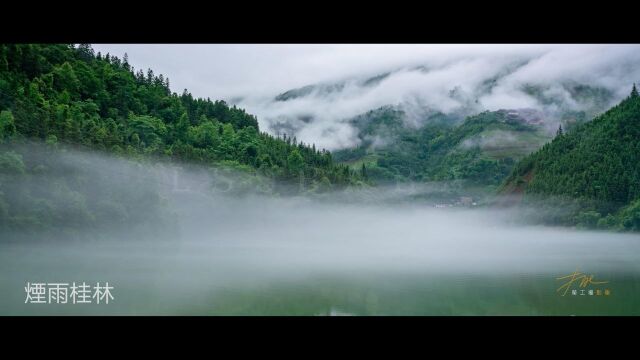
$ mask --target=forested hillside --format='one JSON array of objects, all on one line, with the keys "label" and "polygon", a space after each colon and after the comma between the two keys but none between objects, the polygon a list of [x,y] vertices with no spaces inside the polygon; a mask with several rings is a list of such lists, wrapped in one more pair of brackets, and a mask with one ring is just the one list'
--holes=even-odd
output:
[{"label": "forested hillside", "polygon": [[[64,150],[78,148],[138,161],[170,161],[232,171],[245,177],[236,189],[241,192],[252,183],[268,194],[315,194],[354,186],[432,181],[457,184],[452,196],[493,194],[500,185],[502,194],[524,194],[524,204],[535,203],[553,211],[539,213],[546,223],[640,230],[640,98],[635,87],[627,99],[589,123],[590,112],[562,110],[559,118],[566,130],[528,157],[553,136],[546,131],[542,115],[531,109],[488,111],[467,117],[437,112],[422,113],[412,122],[402,107],[386,106],[350,119],[358,135],[360,146],[331,153],[288,137],[276,137],[260,131],[256,117],[218,100],[195,98],[186,90],[179,94],[170,90],[169,79],[150,70],[132,69],[126,55],[122,58],[94,52],[89,45],[0,44],[0,224],[5,228],[44,228],[54,223],[66,223],[61,214],[74,214],[68,228],[103,223],[106,217],[121,224],[142,223],[138,203],[160,208],[162,201],[154,192],[137,191],[142,198],[131,204],[125,201],[136,197],[111,191],[96,192],[87,182],[98,183],[105,174],[99,176],[59,160]],[[594,105],[590,111],[604,105],[613,95],[600,89],[575,84],[568,87],[573,97]],[[319,89],[303,88],[282,94],[277,101],[289,101]],[[528,88],[542,103],[555,101],[542,89]],[[385,76],[366,79],[363,86],[374,84]],[[341,88],[327,87],[323,91],[336,91]]]},{"label": "forested hillside", "polygon": [[[127,59],[94,52],[90,46],[15,44],[0,44],[0,235],[19,231],[61,231],[67,235],[88,228],[105,232],[105,226],[111,229],[140,227],[142,232],[165,229],[173,218],[163,207],[164,201],[158,188],[162,180],[154,177],[153,163],[167,161],[185,165],[194,164],[226,174],[224,192],[249,193],[253,184],[260,193],[276,195],[319,193],[364,183],[359,173],[334,162],[330,153],[287,137],[279,138],[260,132],[256,117],[223,101],[195,98],[186,90],[179,94],[170,91],[169,79],[150,70],[132,69]],[[116,165],[90,152],[109,155],[122,161]],[[140,168],[135,162],[146,162],[148,166]],[[87,155],[71,156],[75,153]]]},{"label": "forested hillside", "polygon": [[503,193],[508,194],[524,192],[524,202],[542,204],[548,207],[562,207],[570,210],[560,216],[549,216],[543,221],[566,225],[576,225],[588,227],[613,228],[640,230],[640,97],[635,85],[629,97],[592,121],[578,126],[567,133],[560,131],[553,141],[543,146],[540,150],[525,158],[517,164],[503,186]]},{"label": "forested hillside", "polygon": [[334,152],[335,159],[351,164],[355,169],[359,169],[374,182],[379,183],[418,181],[464,181],[467,186],[486,187],[496,187],[508,175],[516,160],[535,150],[549,138],[541,128],[531,124],[516,116],[510,116],[508,111],[485,112],[459,120],[441,113],[435,113],[423,120],[421,125],[415,126],[406,123],[403,111],[388,106],[362,115],[352,120],[352,124],[358,129],[361,142],[360,147]]},{"label": "forested hillside", "polygon": [[3,127],[1,135],[3,139],[35,138],[53,142],[61,142],[105,150],[117,154],[168,156],[174,159],[210,164],[223,164],[253,170],[263,175],[280,181],[300,183],[303,190],[345,186],[359,182],[359,176],[344,166],[334,164],[330,153],[299,142],[294,138],[276,138],[260,131],[255,117],[234,106],[230,107],[223,101],[195,98],[185,89],[181,94],[171,93],[169,79],[150,70],[132,69],[126,56],[122,59],[108,54],[95,53],[88,45],[0,45],[0,107]]}]

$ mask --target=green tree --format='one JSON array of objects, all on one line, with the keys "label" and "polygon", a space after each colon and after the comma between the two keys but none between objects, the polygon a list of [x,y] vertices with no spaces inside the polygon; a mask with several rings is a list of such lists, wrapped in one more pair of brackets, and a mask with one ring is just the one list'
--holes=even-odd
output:
[{"label": "green tree", "polygon": [[304,159],[298,150],[299,149],[295,149],[288,155],[287,160],[288,168],[292,174],[298,175],[302,170],[303,172],[304,164]]},{"label": "green tree", "polygon": [[131,114],[129,117],[129,122],[130,134],[137,134],[140,140],[147,146],[157,146],[162,144],[164,135],[165,136],[167,132],[165,124],[160,119],[147,115],[140,115],[140,116]]},{"label": "green tree", "polygon": [[366,180],[368,179],[368,176],[366,167],[364,162],[363,161],[361,168],[360,174],[363,179]]},{"label": "green tree", "polygon": [[7,138],[14,136],[16,132],[16,129],[13,115],[10,111],[6,110],[1,112],[0,113],[0,141]]}]

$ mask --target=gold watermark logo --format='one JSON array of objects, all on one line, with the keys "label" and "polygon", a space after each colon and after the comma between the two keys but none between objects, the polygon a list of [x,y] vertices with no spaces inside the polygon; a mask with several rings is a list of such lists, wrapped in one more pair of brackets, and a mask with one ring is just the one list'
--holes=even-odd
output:
[{"label": "gold watermark logo", "polygon": [[611,295],[611,290],[608,288],[604,288],[596,285],[602,285],[610,283],[607,281],[595,280],[595,276],[592,274],[581,273],[577,268],[573,273],[556,278],[557,281],[564,281],[560,287],[556,291],[561,296],[565,296],[568,294],[575,296],[579,295],[582,296],[586,295],[591,296],[607,296]]}]

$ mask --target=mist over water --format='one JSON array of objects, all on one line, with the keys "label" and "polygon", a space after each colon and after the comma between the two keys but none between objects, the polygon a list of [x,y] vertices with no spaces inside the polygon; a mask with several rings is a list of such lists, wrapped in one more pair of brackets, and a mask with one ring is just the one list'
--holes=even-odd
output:
[{"label": "mist over water", "polygon": [[[5,231],[0,246],[0,314],[305,314],[310,315],[371,314],[448,314],[639,314],[640,236],[520,225],[511,209],[437,209],[426,204],[391,201],[407,191],[387,189],[368,190],[369,194],[342,193],[313,197],[281,197],[246,191],[237,183],[247,182],[246,176],[177,164],[143,164],[92,153],[70,151],[58,158],[70,175],[81,170],[100,175],[102,192],[125,203],[128,186],[152,189],[159,196],[158,209],[133,208],[131,204],[120,204],[126,209],[168,215],[143,218],[148,228],[171,229],[156,232],[128,231],[129,225],[111,224],[106,236],[94,236],[100,227],[90,226],[69,236],[49,231],[19,236]],[[114,301],[108,305],[24,304],[26,282],[75,282],[109,282],[113,287]],[[611,297],[561,297],[556,290],[561,284],[555,279],[577,270],[610,282]]]}]

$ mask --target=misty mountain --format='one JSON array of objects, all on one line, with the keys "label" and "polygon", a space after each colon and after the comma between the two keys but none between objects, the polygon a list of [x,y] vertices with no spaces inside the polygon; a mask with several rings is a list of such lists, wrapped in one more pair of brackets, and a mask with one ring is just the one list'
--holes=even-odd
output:
[{"label": "misty mountain", "polygon": [[314,84],[305,86],[300,88],[292,89],[278,95],[273,99],[276,101],[286,101],[298,98],[301,98],[309,96],[325,96],[342,92],[347,84],[350,84],[354,86],[364,88],[376,86],[381,81],[390,75],[390,73],[385,73],[363,79],[353,79],[349,81],[343,81],[335,83],[321,84]]},{"label": "misty mountain", "polygon": [[[361,127],[354,126],[354,118],[360,121],[368,112],[387,107],[393,107],[404,113],[405,123],[415,128],[424,125],[433,116],[445,115],[455,122],[461,122],[464,118],[486,111],[531,109],[543,114],[539,117],[547,128],[554,129],[561,123],[568,127],[575,123],[586,121],[605,110],[621,99],[618,88],[600,81],[590,81],[583,76],[562,76],[542,80],[530,73],[536,62],[535,58],[516,58],[508,60],[501,59],[491,62],[485,59],[481,61],[461,60],[438,65],[401,67],[368,75],[356,75],[331,82],[322,82],[288,90],[257,102],[252,102],[250,97],[239,99],[239,104],[258,114],[263,128],[274,134],[286,134],[304,140],[313,139],[319,146],[332,150],[358,147],[362,138]],[[460,75],[466,71],[472,72],[466,78]]]},{"label": "misty mountain", "polygon": [[[314,104],[327,103],[327,110],[342,102],[358,102],[372,93],[387,91],[389,85],[384,82],[393,82],[400,78],[424,81],[427,87],[430,76],[443,72],[442,68],[422,66],[401,68],[371,76],[354,77],[330,83],[320,83],[289,90],[276,96],[264,106],[279,110],[274,118],[262,118],[272,132],[279,134],[292,134],[304,138],[306,134],[313,134],[314,138],[326,138],[339,139],[338,149],[333,151],[335,160],[347,164],[369,180],[378,184],[443,181],[471,184],[477,188],[476,194],[485,195],[499,185],[510,172],[516,161],[536,150],[551,139],[560,125],[568,131],[607,109],[617,96],[615,91],[596,84],[585,84],[575,80],[565,78],[549,83],[524,82],[513,85],[513,92],[527,99],[527,107],[508,107],[487,111],[482,103],[495,96],[510,78],[529,65],[531,60],[515,60],[507,62],[491,73],[477,75],[480,79],[472,87],[450,83],[444,84],[445,96],[437,105],[428,103],[429,94],[405,94],[394,102],[348,117],[349,112],[333,120],[326,117],[324,112],[313,113]],[[295,102],[300,105],[299,111],[288,111],[296,107]],[[440,106],[448,101],[451,106]]]},{"label": "misty mountain", "polygon": [[470,190],[476,196],[486,196],[508,175],[516,161],[538,148],[553,136],[546,128],[541,113],[531,109],[488,111],[461,120],[455,117],[440,113],[433,113],[424,120],[424,125],[416,127],[406,123],[404,110],[392,107],[385,107],[352,119],[350,124],[359,130],[360,144],[357,148],[334,151],[334,158],[349,165],[376,184],[415,182],[435,182],[455,184],[460,191],[468,195]]},{"label": "misty mountain", "polygon": [[[107,204],[108,200],[92,201],[85,174],[58,178],[54,189],[34,191],[18,187],[45,172],[55,178],[66,166],[29,154],[29,143],[45,144],[51,149],[82,149],[143,161],[173,161],[180,164],[195,164],[211,170],[238,173],[233,179],[212,182],[208,188],[218,191],[244,192],[251,187],[266,195],[315,195],[357,189],[366,192],[370,186],[399,185],[414,197],[412,188],[444,189],[444,196],[488,199],[512,172],[517,161],[524,158],[514,172],[530,182],[529,193],[588,197],[594,194],[573,193],[576,186],[591,190],[591,172],[563,173],[559,170],[547,177],[524,170],[543,154],[526,157],[552,139],[561,124],[569,139],[589,128],[590,120],[619,96],[613,81],[589,83],[585,78],[555,77],[536,82],[530,71],[535,59],[480,59],[475,62],[461,60],[435,65],[406,67],[293,89],[269,98],[259,110],[265,112],[259,117],[226,102],[193,97],[186,89],[182,94],[171,93],[167,77],[133,69],[125,58],[95,54],[89,45],[0,45],[0,176],[0,222],[19,228],[51,223],[58,212],[50,209],[68,209],[84,222],[111,212],[117,217],[137,211]],[[596,193],[610,194],[596,199],[610,207],[592,207],[591,219],[607,218],[635,199],[636,169],[615,145],[637,154],[623,134],[600,130],[608,145],[594,144],[615,155],[605,163],[616,168],[608,170],[597,164],[590,170],[613,175],[597,184]],[[506,186],[519,189],[522,180],[511,177]],[[569,159],[568,163],[588,164],[594,159]],[[314,139],[333,149],[333,153],[306,139]],[[549,191],[549,186],[558,186],[563,192]],[[576,180],[579,185],[565,185]]]},{"label": "misty mountain", "polygon": [[502,187],[502,194],[516,196],[526,203],[542,204],[549,208],[563,208],[573,210],[561,217],[543,211],[550,216],[539,220],[549,223],[590,227],[633,229],[640,229],[640,97],[634,85],[631,95],[620,103],[591,121],[578,125],[566,132],[560,131],[554,139],[539,150],[521,160],[516,166]]}]

